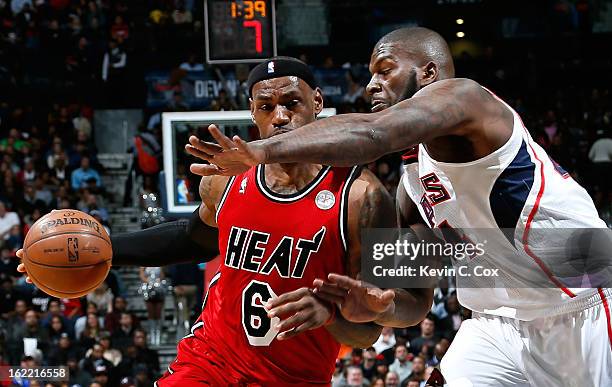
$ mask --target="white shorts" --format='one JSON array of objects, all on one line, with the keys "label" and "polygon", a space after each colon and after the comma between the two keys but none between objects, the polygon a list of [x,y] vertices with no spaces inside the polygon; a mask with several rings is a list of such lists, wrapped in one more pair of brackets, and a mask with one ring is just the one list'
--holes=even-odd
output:
[{"label": "white shorts", "polygon": [[557,314],[529,321],[522,321],[504,317],[473,313],[472,319],[463,322],[453,342],[441,363],[441,369],[449,387],[481,387],[485,386],[520,387],[597,387],[612,386],[612,328],[610,318],[612,299],[612,289],[603,289],[595,292],[589,296],[567,302]]}]

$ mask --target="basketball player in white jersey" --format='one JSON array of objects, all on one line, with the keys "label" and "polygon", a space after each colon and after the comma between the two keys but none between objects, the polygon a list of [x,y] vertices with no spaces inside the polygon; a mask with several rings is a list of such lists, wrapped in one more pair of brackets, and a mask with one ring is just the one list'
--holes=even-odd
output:
[{"label": "basketball player in white jersey", "polygon": [[[609,305],[612,293],[606,288],[569,288],[548,264],[560,241],[545,238],[543,232],[556,228],[605,228],[587,192],[552,161],[542,148],[534,142],[515,111],[473,80],[455,78],[453,61],[446,42],[440,35],[424,27],[393,30],[375,45],[370,61],[371,81],[366,89],[372,98],[372,114],[345,114],[314,122],[289,133],[246,144],[238,137],[226,138],[214,126],[209,129],[219,144],[205,143],[192,136],[186,148],[191,153],[212,163],[192,165],[192,172],[200,174],[236,175],[259,163],[296,162],[343,166],[371,162],[386,154],[401,151],[407,152],[405,171],[398,192],[398,209],[401,226],[424,224],[435,229],[450,227],[463,230],[480,228],[497,229],[496,248],[480,258],[501,269],[502,276],[517,288],[458,288],[459,301],[473,312],[473,319],[464,322],[442,363],[442,371],[449,386],[523,386],[546,387],[571,386],[612,386],[612,331]],[[342,276],[330,275],[326,283],[315,281],[319,291],[340,303],[343,316],[356,321],[374,320],[394,309],[394,301],[381,296],[383,291]],[[526,272],[529,280],[550,285],[530,289],[519,286],[518,281]],[[512,236],[503,236],[501,228],[515,229]]]}]

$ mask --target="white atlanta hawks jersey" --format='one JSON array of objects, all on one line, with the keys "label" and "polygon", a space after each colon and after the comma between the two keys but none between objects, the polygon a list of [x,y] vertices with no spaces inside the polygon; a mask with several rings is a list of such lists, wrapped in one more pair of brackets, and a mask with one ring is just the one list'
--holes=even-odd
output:
[{"label": "white atlanta hawks jersey", "polygon": [[[470,258],[467,266],[480,265],[499,268],[499,277],[458,278],[458,299],[465,306],[474,311],[524,320],[531,320],[558,311],[568,299],[592,296],[598,290],[567,285],[555,272],[556,253],[561,257],[566,249],[563,232],[554,231],[561,229],[605,228],[588,193],[557,164],[546,153],[531,137],[518,114],[504,102],[499,100],[512,111],[514,122],[512,135],[504,145],[486,157],[467,163],[447,163],[437,161],[430,157],[424,145],[419,145],[405,155],[402,182],[408,194],[417,206],[424,221],[440,236],[444,230],[455,230],[461,237],[476,243],[485,242],[485,255]],[[505,233],[500,229],[511,230]]]}]

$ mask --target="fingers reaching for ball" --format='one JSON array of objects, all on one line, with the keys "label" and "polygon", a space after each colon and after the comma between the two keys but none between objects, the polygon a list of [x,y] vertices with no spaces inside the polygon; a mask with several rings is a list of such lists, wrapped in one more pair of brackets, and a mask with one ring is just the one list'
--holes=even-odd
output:
[{"label": "fingers reaching for ball", "polygon": [[[26,282],[31,284],[32,282],[29,276],[27,276],[27,274],[25,266],[23,263],[20,263],[17,268],[17,271],[22,273],[26,273]],[[16,253],[17,256],[20,260],[23,259],[24,254],[23,249],[19,249]]]}]

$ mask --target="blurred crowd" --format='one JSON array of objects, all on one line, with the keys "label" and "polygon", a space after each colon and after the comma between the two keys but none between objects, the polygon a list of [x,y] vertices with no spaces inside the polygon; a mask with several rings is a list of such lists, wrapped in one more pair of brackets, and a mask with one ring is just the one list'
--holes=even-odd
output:
[{"label": "blurred crowd", "polygon": [[[111,197],[105,191],[103,166],[98,162],[94,139],[93,110],[107,107],[144,109],[147,115],[139,134],[156,154],[161,148],[159,111],[145,109],[143,69],[159,68],[187,72],[214,69],[204,65],[198,55],[188,55],[202,32],[202,3],[191,0],[122,1],[100,0],[0,0],[0,304],[0,365],[66,365],[70,371],[70,382],[50,386],[150,386],[160,372],[158,354],[148,347],[149,338],[127,304],[121,276],[113,270],[104,285],[80,300],[54,299],[31,286],[17,270],[15,254],[32,224],[51,209],[75,208],[90,214],[111,231],[109,211]],[[609,175],[612,170],[612,99],[608,83],[581,82],[581,58],[573,57],[558,61],[530,51],[524,64],[509,60],[489,46],[481,57],[471,57],[466,51],[457,56],[457,75],[473,78],[496,93],[520,113],[531,134],[568,173],[588,190],[607,225],[612,226],[612,193]],[[437,287],[431,313],[418,327],[406,329],[386,329],[372,348],[347,350],[337,363],[333,386],[396,386],[421,387],[437,367],[463,320],[470,315],[458,302],[452,283]],[[365,88],[368,78],[366,63],[335,64],[333,57],[310,58],[302,54],[301,58],[310,64],[329,69],[342,69],[346,79],[341,97],[325,103],[341,112],[369,112],[369,100]],[[207,110],[234,110],[248,108],[244,65],[229,70],[241,84],[234,92],[222,89],[212,100]],[[390,155],[368,165],[393,195],[401,176],[401,154]],[[193,298],[194,280],[180,277],[200,271],[191,269],[173,269],[175,286],[182,286],[183,296]],[[159,297],[146,299],[150,320],[160,320]],[[189,109],[178,89],[166,109],[184,111]],[[163,277],[162,272],[140,272],[143,284]],[[146,180],[150,192],[156,191],[150,172]],[[35,386],[16,379],[14,385]],[[158,336],[160,322],[152,332]],[[159,54],[172,47],[169,55]],[[188,300],[189,308],[198,302]],[[561,87],[555,80],[565,80]]]}]

